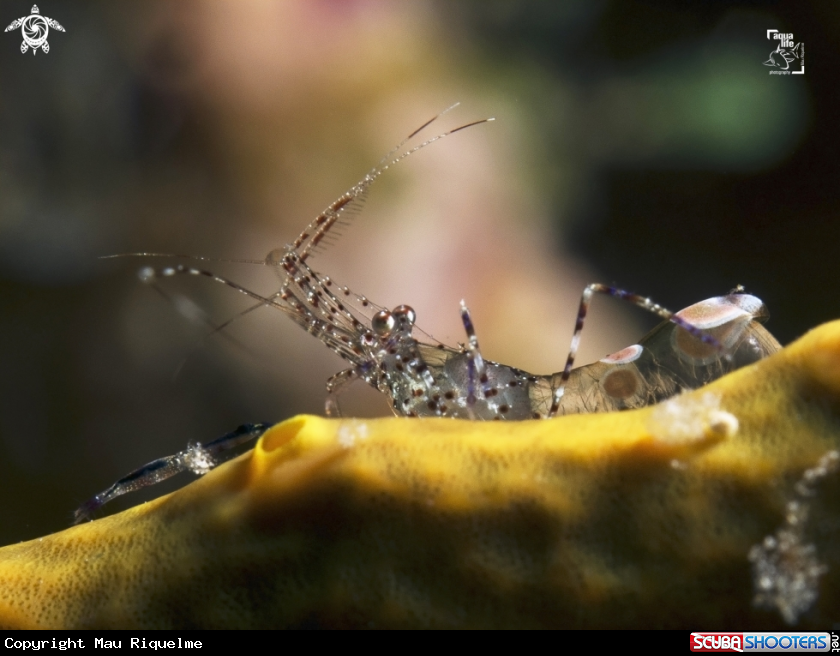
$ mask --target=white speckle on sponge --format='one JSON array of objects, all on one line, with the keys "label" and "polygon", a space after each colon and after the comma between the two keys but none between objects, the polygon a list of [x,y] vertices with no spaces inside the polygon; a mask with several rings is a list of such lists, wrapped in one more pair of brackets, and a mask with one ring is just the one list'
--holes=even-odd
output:
[{"label": "white speckle on sponge", "polygon": [[672,444],[690,443],[713,437],[729,437],[737,433],[739,425],[737,417],[721,408],[719,395],[709,392],[702,394],[691,393],[678,396],[663,402],[655,408],[648,423],[648,429],[652,436],[661,442]]},{"label": "white speckle on sponge", "polygon": [[338,441],[341,446],[345,448],[350,448],[354,446],[357,440],[362,440],[368,437],[368,425],[362,422],[355,422],[351,423],[344,423],[339,427],[337,435]]}]

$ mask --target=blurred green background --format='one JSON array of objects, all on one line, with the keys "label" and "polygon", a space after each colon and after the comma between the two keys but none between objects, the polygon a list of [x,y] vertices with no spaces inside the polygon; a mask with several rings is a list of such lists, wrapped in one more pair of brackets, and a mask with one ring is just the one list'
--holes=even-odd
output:
[{"label": "blurred green background", "polygon": [[[579,294],[586,282],[617,283],[675,310],[742,284],[769,305],[770,329],[784,344],[840,312],[833,267],[840,238],[837,73],[840,69],[840,10],[835,3],[442,0],[437,2],[371,0],[62,2],[38,5],[67,29],[49,34],[50,53],[21,54],[19,29],[0,39],[0,545],[64,529],[75,507],[135,467],[197,441],[208,441],[246,421],[277,421],[302,412],[323,413],[324,383],[344,363],[277,312],[254,312],[230,327],[237,346],[184,317],[202,310],[219,323],[249,305],[228,289],[199,279],[165,281],[170,304],[134,277],[144,260],[98,260],[100,255],[145,251],[256,259],[284,244],[406,134],[455,100],[463,103],[428,134],[491,115],[498,121],[465,131],[412,157],[374,186],[364,214],[314,266],[383,305],[412,304],[424,330],[451,344],[463,339],[457,309],[461,297],[471,306],[486,357],[540,373],[562,368]],[[601,298],[584,334],[585,362],[637,340],[654,321]],[[767,29],[791,32],[805,47],[806,75],[769,76]],[[254,266],[214,263],[207,266],[265,294],[277,287],[271,272]],[[380,395],[362,388],[346,396],[346,415],[389,415]],[[0,0],[0,24],[30,14],[30,2]]]}]

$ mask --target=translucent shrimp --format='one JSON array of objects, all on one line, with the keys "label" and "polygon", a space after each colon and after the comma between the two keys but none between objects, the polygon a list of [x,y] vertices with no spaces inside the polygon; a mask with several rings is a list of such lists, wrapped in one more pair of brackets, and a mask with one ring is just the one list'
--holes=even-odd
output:
[{"label": "translucent shrimp", "polygon": [[[326,413],[331,416],[339,415],[338,396],[346,386],[359,379],[388,396],[396,415],[415,417],[444,417],[477,420],[519,420],[548,418],[566,414],[614,411],[651,405],[687,389],[694,389],[780,349],[780,345],[760,323],[769,316],[762,302],[739,287],[727,295],[711,298],[674,313],[643,297],[607,285],[593,284],[584,289],[565,367],[561,372],[541,376],[483,358],[469,310],[462,301],[460,310],[467,341],[455,347],[441,344],[416,327],[416,312],[407,304],[388,310],[311,269],[308,262],[331,229],[358,204],[379,175],[421,148],[455,132],[492,119],[480,120],[441,134],[400,153],[403,145],[438,117],[433,118],[387,155],[378,165],[310,222],[291,245],[271,251],[263,263],[275,269],[282,287],[270,297],[260,295],[210,271],[185,265],[155,269],[147,266],[140,271],[141,280],[155,285],[158,279],[182,274],[205,276],[251,298],[255,303],[247,312],[263,307],[277,308],[351,364],[327,381]],[[573,369],[584,322],[592,296],[595,292],[625,300],[662,317],[664,321],[638,342],[589,365]],[[113,498],[186,470],[202,473],[220,453],[261,435],[269,424],[248,424],[202,447],[198,444],[176,455],[157,460],[128,475],[75,511],[79,522]],[[138,253],[132,256],[160,254]]]}]

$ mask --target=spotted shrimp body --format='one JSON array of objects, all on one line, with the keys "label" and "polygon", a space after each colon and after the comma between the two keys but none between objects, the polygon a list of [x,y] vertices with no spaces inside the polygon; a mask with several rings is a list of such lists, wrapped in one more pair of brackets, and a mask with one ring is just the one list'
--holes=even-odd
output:
[{"label": "spotted shrimp body", "polygon": [[[264,260],[245,262],[269,266],[278,274],[281,289],[269,296],[262,296],[210,271],[185,265],[161,268],[144,267],[138,276],[145,282],[156,286],[159,279],[183,274],[207,277],[251,298],[254,304],[242,314],[264,307],[278,309],[351,364],[327,381],[326,413],[331,416],[340,416],[338,396],[350,384],[359,379],[389,397],[395,415],[411,417],[441,417],[475,420],[521,420],[551,418],[558,415],[614,411],[648,406],[688,389],[694,389],[780,349],[780,345],[760,323],[769,316],[761,300],[737,288],[727,295],[711,298],[674,313],[644,297],[608,285],[590,284],[583,293],[565,367],[561,372],[541,376],[483,358],[469,308],[462,302],[460,311],[467,341],[455,347],[435,341],[417,327],[415,311],[406,304],[388,310],[311,269],[309,262],[333,227],[362,201],[371,185],[381,174],[421,148],[465,128],[493,119],[485,119],[447,131],[399,153],[404,144],[439,117],[435,117],[410,135],[363,178],[318,215],[289,246],[271,251]],[[573,367],[590,302],[595,293],[616,297],[660,316],[664,321],[635,344],[579,369]],[[185,470],[202,474],[218,462],[217,456],[262,434],[271,424],[246,424],[206,445],[191,445],[183,452],[157,460],[128,474],[75,511],[78,523],[116,497],[156,483]],[[128,256],[173,256],[169,254],[133,253]],[[233,318],[213,330],[226,328]]]},{"label": "spotted shrimp body", "polygon": [[[483,359],[469,311],[462,302],[461,315],[468,341],[459,348],[421,341],[415,337],[416,313],[405,304],[389,311],[315,273],[291,251],[282,263],[289,276],[279,299],[292,304],[297,321],[353,365],[328,380],[327,413],[338,416],[337,396],[350,382],[360,379],[389,397],[395,414],[414,417],[432,416],[484,420],[515,420],[547,418],[557,415],[614,411],[651,405],[685,390],[694,389],[778,350],[781,346],[761,324],[769,315],[761,300],[738,289],[727,295],[708,299],[674,314],[646,299],[609,286],[594,284],[585,289],[566,367],[560,372],[543,376]],[[594,292],[624,299],[667,318],[637,343],[587,366],[572,368],[589,303]]]}]

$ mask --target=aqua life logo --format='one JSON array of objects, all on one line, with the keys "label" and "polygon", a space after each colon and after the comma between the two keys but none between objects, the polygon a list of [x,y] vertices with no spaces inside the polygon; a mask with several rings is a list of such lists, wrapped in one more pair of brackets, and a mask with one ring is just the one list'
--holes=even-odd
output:
[{"label": "aqua life logo", "polygon": [[805,70],[804,52],[805,48],[802,42],[795,44],[792,33],[782,33],[774,29],[768,29],[767,38],[776,47],[770,54],[768,60],[764,62],[765,66],[771,67],[770,75],[791,75],[804,74]]},{"label": "aqua life logo", "polygon": [[23,38],[21,45],[21,52],[25,54],[30,47],[34,56],[40,47],[44,53],[48,53],[50,48],[47,39],[50,27],[61,32],[65,32],[65,28],[53,19],[41,15],[37,5],[33,5],[30,15],[19,18],[13,21],[5,30],[7,33],[20,27]]}]

